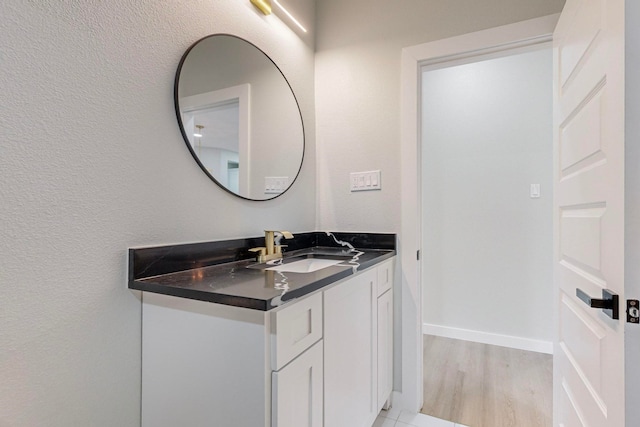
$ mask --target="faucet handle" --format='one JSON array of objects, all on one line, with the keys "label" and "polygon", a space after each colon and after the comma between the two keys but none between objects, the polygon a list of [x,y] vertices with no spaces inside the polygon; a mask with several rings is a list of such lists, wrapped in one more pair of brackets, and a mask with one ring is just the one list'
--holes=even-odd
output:
[{"label": "faucet handle", "polygon": [[266,255],[267,250],[266,247],[254,247],[256,248],[251,248],[250,247],[249,252],[256,252],[258,253],[257,257],[257,261],[260,263],[265,261]]},{"label": "faucet handle", "polygon": [[287,245],[275,245],[275,253],[278,254],[282,254],[282,248],[285,248],[289,246]]},{"label": "faucet handle", "polygon": [[266,253],[266,247],[254,247],[256,248],[251,248],[250,247],[249,252],[259,252],[259,255],[265,255]]}]

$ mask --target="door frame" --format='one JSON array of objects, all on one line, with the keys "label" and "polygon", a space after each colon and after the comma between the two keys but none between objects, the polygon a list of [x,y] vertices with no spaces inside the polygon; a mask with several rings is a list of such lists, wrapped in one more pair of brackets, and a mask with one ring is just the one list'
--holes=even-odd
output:
[{"label": "door frame", "polygon": [[[194,122],[190,118],[192,113],[202,110],[222,105],[228,102],[237,100],[239,108],[238,135],[238,153],[240,168],[239,175],[239,194],[250,194],[250,186],[251,178],[250,174],[251,148],[250,116],[251,100],[251,85],[247,83],[230,87],[183,97],[179,101],[182,123],[187,124],[184,126],[185,134],[189,141],[195,153],[195,147],[193,138]],[[204,168],[204,162],[198,160]]]},{"label": "door frame", "polygon": [[[640,161],[640,116],[640,62],[640,1],[626,1],[625,6],[625,279],[625,298],[640,299],[640,240],[640,169],[638,165]],[[630,426],[640,418],[640,405],[636,404],[640,399],[640,369],[637,363],[640,358],[640,325],[625,323],[625,399],[631,404],[625,404],[625,417]]]},{"label": "door frame", "polygon": [[401,356],[401,391],[394,393],[393,407],[419,413],[423,403],[422,282],[420,263],[417,255],[421,249],[422,233],[420,220],[421,214],[421,172],[420,85],[422,66],[468,59],[551,41],[559,13],[490,29],[409,47],[402,49],[401,68],[401,226],[399,243],[401,296],[401,334],[400,338]]}]

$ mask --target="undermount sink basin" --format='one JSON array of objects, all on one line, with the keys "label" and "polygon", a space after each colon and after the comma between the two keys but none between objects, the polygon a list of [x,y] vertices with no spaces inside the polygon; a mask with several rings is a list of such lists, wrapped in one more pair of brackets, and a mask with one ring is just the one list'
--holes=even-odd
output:
[{"label": "undermount sink basin", "polygon": [[265,270],[269,270],[282,272],[299,273],[309,273],[342,263],[344,260],[336,259],[306,258],[301,260],[265,268]]}]

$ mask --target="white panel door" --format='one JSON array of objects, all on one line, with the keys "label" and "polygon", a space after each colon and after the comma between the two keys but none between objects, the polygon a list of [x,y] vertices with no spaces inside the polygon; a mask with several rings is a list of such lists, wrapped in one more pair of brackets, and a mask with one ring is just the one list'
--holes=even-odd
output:
[{"label": "white panel door", "polygon": [[578,289],[594,298],[602,299],[602,289],[609,289],[620,296],[620,309],[624,298],[624,0],[567,0],[554,35],[554,78],[555,232],[555,296],[557,327],[557,340],[554,355],[554,426],[624,427],[624,310],[617,321],[609,317],[600,309],[590,307],[576,295]]}]

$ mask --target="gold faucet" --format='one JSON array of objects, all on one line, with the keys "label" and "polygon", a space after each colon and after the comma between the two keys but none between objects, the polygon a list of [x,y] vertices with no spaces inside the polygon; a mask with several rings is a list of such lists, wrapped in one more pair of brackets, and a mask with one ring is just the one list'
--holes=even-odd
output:
[{"label": "gold faucet", "polygon": [[265,247],[257,247],[248,250],[251,252],[258,252],[257,260],[260,264],[270,260],[282,258],[282,249],[283,245],[276,244],[276,236],[282,238],[290,239],[294,238],[293,234],[287,231],[283,231],[265,230]]}]

